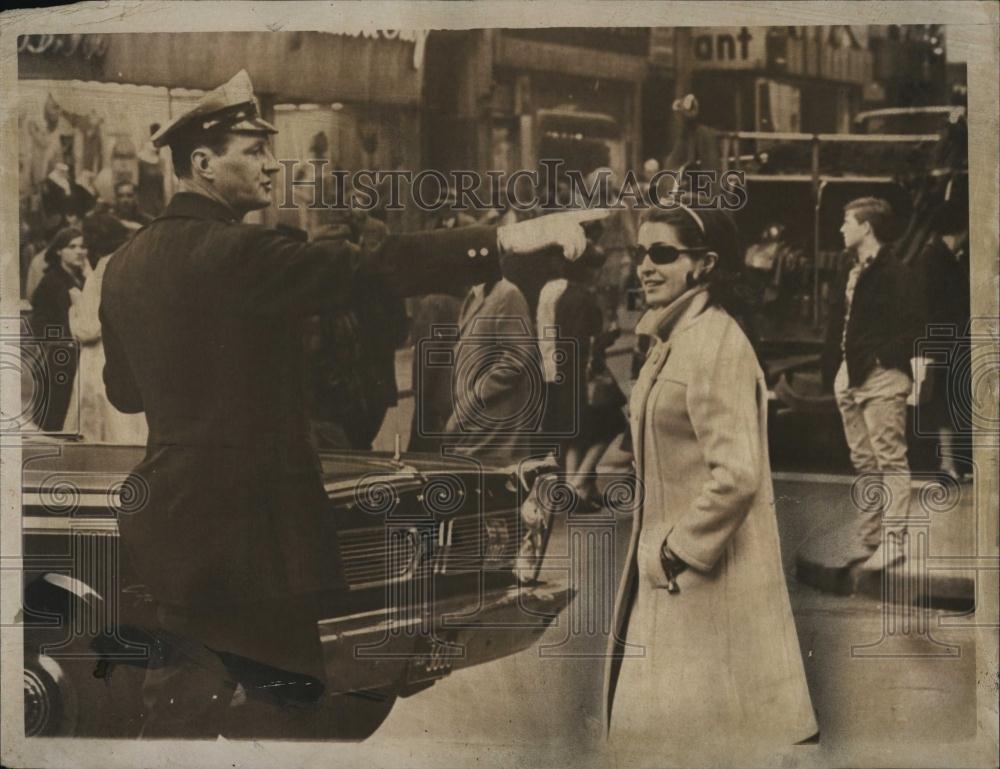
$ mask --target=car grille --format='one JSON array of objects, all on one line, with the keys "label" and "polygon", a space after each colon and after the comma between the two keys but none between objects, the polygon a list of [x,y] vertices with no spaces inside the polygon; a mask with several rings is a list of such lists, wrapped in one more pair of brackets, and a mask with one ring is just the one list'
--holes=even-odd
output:
[{"label": "car grille", "polygon": [[515,509],[481,514],[461,515],[433,521],[422,521],[346,529],[339,531],[340,548],[344,572],[349,588],[353,590],[376,586],[387,582],[471,573],[510,567],[517,552],[519,515]]}]

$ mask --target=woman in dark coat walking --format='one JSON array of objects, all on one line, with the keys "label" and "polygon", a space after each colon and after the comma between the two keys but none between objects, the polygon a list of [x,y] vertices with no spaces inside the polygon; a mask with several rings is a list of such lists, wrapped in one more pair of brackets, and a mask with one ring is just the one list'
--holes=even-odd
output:
[{"label": "woman in dark coat walking", "polygon": [[63,228],[57,232],[45,253],[46,268],[42,279],[31,297],[32,312],[30,324],[44,367],[35,380],[43,390],[36,414],[36,422],[41,429],[49,433],[62,430],[71,396],[78,363],[78,355],[69,326],[69,311],[72,304],[79,299],[89,267],[87,260],[87,250],[82,232],[74,228]]}]

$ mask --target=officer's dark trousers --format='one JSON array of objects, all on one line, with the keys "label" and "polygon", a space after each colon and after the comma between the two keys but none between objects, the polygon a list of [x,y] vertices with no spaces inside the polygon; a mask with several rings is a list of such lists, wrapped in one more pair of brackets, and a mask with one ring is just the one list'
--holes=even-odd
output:
[{"label": "officer's dark trousers", "polygon": [[279,604],[262,604],[234,609],[216,608],[213,612],[160,606],[161,627],[153,647],[142,692],[146,715],[142,738],[178,737],[215,739],[219,734],[232,738],[315,739],[325,685],[314,606],[290,601]]}]

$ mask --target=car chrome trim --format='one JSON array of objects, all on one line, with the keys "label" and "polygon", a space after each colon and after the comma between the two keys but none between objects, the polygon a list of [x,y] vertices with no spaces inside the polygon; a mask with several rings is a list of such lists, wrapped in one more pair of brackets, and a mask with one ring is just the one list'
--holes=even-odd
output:
[{"label": "car chrome trim", "polygon": [[44,581],[60,589],[70,593],[84,600],[88,600],[92,597],[99,601],[103,601],[102,596],[88,584],[74,577],[64,574],[49,572],[43,578]]},{"label": "car chrome trim", "polygon": [[[103,491],[80,491],[66,492],[72,494],[73,506],[77,508],[91,507],[106,509],[118,503],[121,494],[120,489],[109,488]],[[31,491],[22,493],[22,506],[32,506],[47,507],[60,506],[53,500],[65,492],[59,488],[52,488],[47,490],[43,487],[42,491]]]},{"label": "car chrome trim", "polygon": [[62,532],[67,530],[80,531],[92,531],[96,533],[118,533],[118,527],[117,520],[110,518],[90,518],[63,516],[23,516],[22,521],[22,528],[25,533],[34,532],[44,533],[49,531]]},{"label": "car chrome trim", "polygon": [[[568,594],[569,590],[566,586],[546,586],[532,587],[521,585],[516,585],[501,591],[496,591],[489,595],[492,603],[498,605],[521,600],[537,598],[546,602],[558,599],[560,596]],[[332,626],[378,616],[383,616],[395,610],[387,608],[381,608],[373,610],[319,620],[317,624],[321,626]],[[323,640],[334,640],[342,635],[346,635],[352,631],[345,631],[341,634],[335,633],[322,636]],[[385,623],[380,623],[376,626],[370,625],[364,626],[368,631]],[[424,620],[417,618],[407,623],[412,624]]]}]

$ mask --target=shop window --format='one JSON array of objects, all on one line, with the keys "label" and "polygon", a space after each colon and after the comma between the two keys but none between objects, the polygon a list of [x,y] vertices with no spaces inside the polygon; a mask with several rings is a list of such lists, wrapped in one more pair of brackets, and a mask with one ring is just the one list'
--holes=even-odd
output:
[{"label": "shop window", "polygon": [[[360,103],[334,103],[329,104],[279,104],[275,106],[275,125],[279,132],[274,138],[275,155],[280,159],[298,161],[294,167],[298,179],[308,179],[314,168],[307,161],[311,159],[327,160],[326,173],[336,169],[349,171],[374,170],[419,169],[420,143],[419,119],[415,109]],[[388,197],[387,191],[379,197],[380,204],[372,214],[384,220],[394,232],[412,229],[418,224],[415,216],[408,212],[385,211]],[[279,212],[279,221],[311,231],[317,225],[316,218],[322,219],[321,224],[329,224],[333,214],[323,217],[313,212],[307,215],[300,210],[309,204],[310,192],[306,190],[297,216]],[[335,202],[334,185],[328,176],[327,202]],[[404,185],[401,191],[405,205],[408,192]],[[284,177],[279,175],[279,190],[284,188]]]},{"label": "shop window", "polygon": [[618,175],[624,174],[624,145],[621,128],[614,119],[605,114],[555,110],[540,110],[538,114],[539,137],[538,144],[538,155],[540,159],[557,159],[563,161],[565,170],[577,170],[586,175],[598,167],[609,166]]},{"label": "shop window", "polygon": [[801,92],[797,87],[767,79],[758,79],[756,83],[755,102],[755,123],[757,131],[788,132],[799,132],[801,128]]}]

